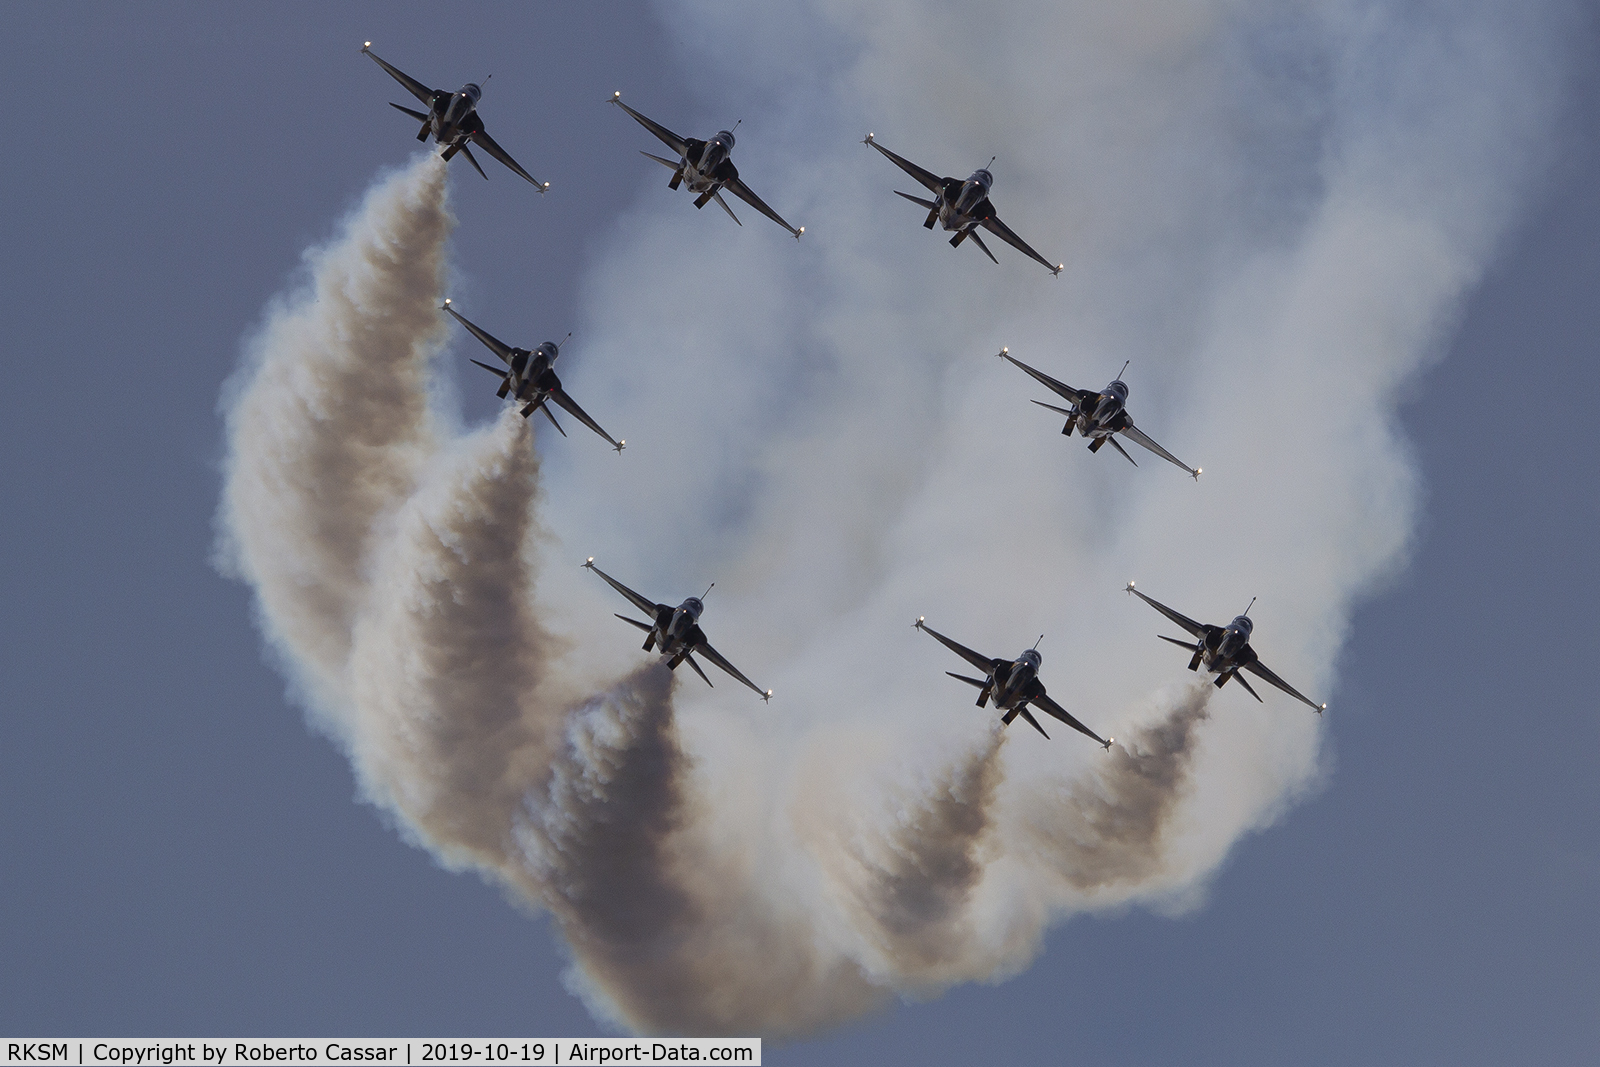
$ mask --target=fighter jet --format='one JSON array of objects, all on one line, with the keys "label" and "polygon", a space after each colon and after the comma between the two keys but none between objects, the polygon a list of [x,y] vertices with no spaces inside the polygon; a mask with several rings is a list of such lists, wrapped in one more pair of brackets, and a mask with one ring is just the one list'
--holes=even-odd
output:
[{"label": "fighter jet", "polygon": [[651,601],[625,586],[595,566],[591,556],[583,566],[597,574],[638,609],[649,616],[653,622],[646,623],[618,614],[618,618],[646,632],[647,637],[642,647],[647,652],[655,650],[667,658],[668,669],[675,669],[682,662],[687,662],[708,685],[712,684],[692,655],[698,653],[761,696],[764,702],[770,700],[773,691],[760,689],[711,646],[697,622],[703,610],[703,598],[689,597],[676,608]]},{"label": "fighter jet", "polygon": [[1136,589],[1131,580],[1125,591],[1137,596],[1197,639],[1195,644],[1160,635],[1161,639],[1192,651],[1189,670],[1196,671],[1203,664],[1208,672],[1218,674],[1214,684],[1219,688],[1234,678],[1260,703],[1261,698],[1238,671],[1248,671],[1304,703],[1320,714],[1327,705],[1314,703],[1262,664],[1249,643],[1254,624],[1248,617],[1249,607],[1226,627],[1199,623],[1152,599]]},{"label": "fighter jet", "polygon": [[1001,720],[1008,726],[1019,714],[1048,739],[1048,735],[1028,709],[1030,703],[1091,738],[1108,750],[1114,739],[1103,739],[1085,726],[1048,696],[1037,675],[1042,659],[1036,648],[1025,650],[1013,661],[986,657],[950,639],[926,626],[924,617],[918,617],[913,627],[929,634],[986,674],[983,680],[949,672],[945,673],[980,689],[977,706],[984,708],[991,697],[997,708],[1005,712]]},{"label": "fighter jet", "polygon": [[502,370],[474,359],[470,361],[500,378],[501,384],[496,396],[502,399],[510,395],[523,405],[521,414],[525,419],[536,409],[541,410],[562,435],[567,436],[547,406],[552,400],[609,442],[619,454],[625,447],[625,441],[614,440],[563,390],[552,366],[559,355],[559,347],[555,342],[545,341],[532,351],[508,346],[454,310],[447,298],[442,308],[506,363],[510,370]]},{"label": "fighter jet", "polygon": [[1058,275],[1064,264],[1053,264],[1043,258],[999,219],[988,197],[993,178],[988,168],[979,168],[964,182],[951,177],[940,178],[879,145],[870,132],[862,142],[875,148],[935,195],[931,201],[896,190],[897,194],[930,210],[923,225],[931,230],[938,221],[946,231],[956,232],[950,243],[955,248],[969,238],[993,261],[998,263],[977,232],[979,225]]},{"label": "fighter jet", "polygon": [[792,227],[742,182],[730,157],[735,141],[732,130],[719,131],[710,141],[681,137],[621,102],[621,92],[617,90],[609,100],[629,114],[680,157],[676,162],[641,150],[643,155],[673,170],[668,187],[675,190],[685,181],[689,191],[699,194],[694,202],[695,208],[701,208],[714,199],[738,225],[742,225],[719,194],[725,190],[738,197],[798,238],[806,229]]},{"label": "fighter jet", "polygon": [[482,91],[477,83],[467,83],[454,93],[441,89],[431,89],[405,74],[370,51],[370,41],[365,43],[362,50],[429,109],[426,113],[391,103],[393,107],[421,121],[417,139],[425,142],[431,134],[437,143],[446,146],[441,157],[447,161],[460,151],[483,177],[488,178],[468,147],[469,142],[476,144],[510,169],[536,186],[541,193],[549,188],[549,183],[540,183],[518,164],[486,131],[476,110]]},{"label": "fighter jet", "polygon": [[1200,468],[1189,468],[1135,426],[1124,409],[1129,389],[1119,377],[1098,393],[1088,390],[1075,389],[1009,356],[1009,348],[1004,348],[996,355],[1007,360],[1059,395],[1072,403],[1072,409],[1067,409],[1037,401],[1031,402],[1069,417],[1061,433],[1070,436],[1075,426],[1083,437],[1092,439],[1088,449],[1095,453],[1107,442],[1132,463],[1138,465],[1113,437],[1114,433],[1120,433],[1184,470],[1197,480],[1202,472]]}]

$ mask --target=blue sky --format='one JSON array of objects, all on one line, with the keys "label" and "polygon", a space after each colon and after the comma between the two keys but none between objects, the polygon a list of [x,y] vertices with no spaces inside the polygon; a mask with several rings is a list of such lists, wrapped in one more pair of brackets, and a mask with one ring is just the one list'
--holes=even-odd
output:
[{"label": "blue sky", "polygon": [[[590,1033],[598,1025],[561,982],[568,959],[551,924],[472,875],[447,873],[356,793],[344,755],[307,727],[253,626],[250,592],[210,566],[222,444],[216,400],[263,308],[384,167],[403,163],[412,147],[386,78],[356,52],[363,39],[411,74],[444,84],[495,74],[482,108],[493,133],[553,189],[542,199],[504,170],[451,172],[459,287],[491,316],[604,335],[592,309],[641,230],[791,253],[785,235],[691,212],[635,154],[643,133],[600,103],[617,87],[646,113],[692,130],[728,123],[706,66],[756,85],[739,50],[767,56],[772,30],[738,25],[707,43],[698,24],[634,8],[470,13],[459,25],[388,9],[265,9],[240,19],[204,8],[76,8],[15,14],[5,47],[14,85],[44,87],[46,129],[6,161],[10,351],[4,418],[8,529],[0,884],[6,904],[0,1018],[11,1033]],[[771,1062],[957,1062],[1000,1053],[1077,1057],[1082,1062],[1583,1063],[1600,1040],[1600,978],[1591,912],[1599,881],[1595,702],[1582,671],[1597,649],[1586,606],[1595,590],[1594,300],[1600,260],[1593,28],[1584,23],[1548,61],[1564,72],[1548,134],[1506,148],[1528,158],[1501,236],[1439,344],[1440,361],[1404,384],[1399,427],[1424,486],[1409,563],[1357,599],[1308,790],[1265,831],[1240,835],[1194,909],[1174,918],[1136,902],[1054,926],[1032,966],[999,984],[969,983],[774,1051]],[[946,278],[1040,285],[1016,264],[948,254],[930,240],[911,245]],[[552,458],[554,516],[579,493],[580,454]],[[731,106],[783,130],[798,107],[757,94]],[[755,186],[766,132],[746,119],[738,158]],[[486,418],[493,400],[464,375],[458,388],[467,421]],[[887,203],[874,208],[897,241],[925,236]],[[887,187],[893,175],[869,158],[851,179]],[[1141,657],[1170,668],[1140,618]],[[681,265],[642,264],[670,285],[685,285]],[[905,670],[943,676],[914,646]],[[1245,539],[1259,517],[1241,508],[1233,518]]]}]

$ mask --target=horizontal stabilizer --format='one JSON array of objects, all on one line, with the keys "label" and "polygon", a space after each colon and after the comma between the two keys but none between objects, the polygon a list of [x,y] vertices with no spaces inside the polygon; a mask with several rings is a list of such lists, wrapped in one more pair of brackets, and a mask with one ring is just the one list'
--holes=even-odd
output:
[{"label": "horizontal stabilizer", "polygon": [[465,156],[470,164],[474,167],[483,178],[487,181],[487,176],[482,167],[475,158],[467,145],[463,142],[460,146],[461,154]]},{"label": "horizontal stabilizer", "polygon": [[714,199],[730,218],[742,227],[742,223],[727,204],[722,198],[719,191],[713,193]]},{"label": "horizontal stabilizer", "polygon": [[1265,703],[1242,675],[1235,672],[1231,675],[1242,686],[1259,702]]},{"label": "horizontal stabilizer", "polygon": [[390,106],[415,118],[426,122],[430,120],[430,116],[424,113],[391,102]]},{"label": "horizontal stabilizer", "polygon": [[982,689],[989,685],[987,681],[957,674],[950,672],[946,672],[949,676],[965,682],[978,688]]},{"label": "horizontal stabilizer", "polygon": [[1025,706],[1019,706],[1018,710],[1023,717],[1048,740],[1049,735]]},{"label": "horizontal stabilizer", "polygon": [[993,255],[976,231],[976,230],[969,231],[971,238],[978,248],[995,263],[998,264],[998,260]]},{"label": "horizontal stabilizer", "polygon": [[1036,400],[1031,400],[1031,402],[1071,418],[1076,418],[1076,412],[1072,410],[1063,408]]},{"label": "horizontal stabilizer", "polygon": [[469,359],[470,362],[494,374],[501,379],[505,379],[509,376],[509,372],[492,366],[473,359]]},{"label": "horizontal stabilizer", "polygon": [[1136,461],[1126,452],[1118,441],[1112,436],[1109,435],[1103,439],[1108,442],[1131,463],[1137,466]]},{"label": "horizontal stabilizer", "polygon": [[708,686],[714,686],[695,660],[692,655],[685,654],[684,659],[693,670],[705,681]]},{"label": "horizontal stabilizer", "polygon": [[652,630],[652,626],[634,619],[617,614],[616,617],[644,631],[648,632]]},{"label": "horizontal stabilizer", "polygon": [[674,162],[641,150],[640,154],[661,164],[668,167],[669,169],[678,170],[681,164],[678,162]]},{"label": "horizontal stabilizer", "polygon": [[895,191],[897,195],[936,212],[939,207],[935,202],[907,194],[899,191]]},{"label": "horizontal stabilizer", "polygon": [[1198,651],[1201,646],[1197,643],[1187,642],[1162,635],[1156,635],[1162,640],[1167,641],[1187,650],[1192,651]]}]

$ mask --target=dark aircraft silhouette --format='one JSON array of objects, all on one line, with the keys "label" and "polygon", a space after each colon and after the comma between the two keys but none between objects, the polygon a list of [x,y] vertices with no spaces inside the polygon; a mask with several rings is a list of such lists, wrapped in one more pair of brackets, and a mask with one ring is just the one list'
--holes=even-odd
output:
[{"label": "dark aircraft silhouette", "polygon": [[423,125],[417,135],[418,141],[426,141],[431,134],[437,143],[446,146],[441,155],[447,161],[460,151],[483,177],[488,178],[468,147],[469,142],[477,144],[504,165],[536,186],[542,194],[550,185],[537,181],[488,135],[476,110],[482,91],[477,83],[467,83],[454,93],[441,89],[432,89],[405,74],[370,51],[370,40],[361,49],[430,110],[425,113],[391,103],[393,107],[421,121]]},{"label": "dark aircraft silhouette", "polygon": [[1100,392],[1075,389],[1009,356],[1009,348],[1003,348],[998,354],[1071,403],[1071,410],[1037,401],[1031,402],[1069,417],[1061,433],[1070,436],[1075,426],[1083,437],[1092,439],[1088,449],[1095,453],[1107,442],[1132,463],[1137,464],[1115,439],[1113,434],[1120,433],[1184,470],[1197,480],[1202,470],[1198,468],[1190,468],[1134,426],[1125,409],[1128,387],[1118,378]]},{"label": "dark aircraft silhouette", "polygon": [[999,219],[988,196],[993,179],[987,168],[978,169],[964,182],[952,177],[940,178],[879,145],[870,132],[862,142],[875,148],[934,194],[935,200],[930,201],[895,190],[899,195],[930,210],[923,225],[931,230],[938,221],[946,231],[956,232],[950,243],[955,248],[969,238],[993,261],[998,263],[976,231],[981,226],[1058,275],[1063,268],[1062,264],[1053,264],[1043,258]]},{"label": "dark aircraft silhouette", "polygon": [[661,655],[668,657],[667,667],[675,670],[680,662],[687,662],[708,685],[712,684],[692,655],[698,653],[769,701],[772,690],[761,690],[710,645],[697,622],[703,610],[703,598],[689,597],[676,608],[648,600],[611,577],[594,565],[592,556],[583,566],[598,575],[637,608],[651,618],[652,623],[646,623],[618,614],[618,618],[646,632],[647,637],[642,647],[646,651],[658,650]]},{"label": "dark aircraft silhouette", "polygon": [[791,226],[742,182],[730,157],[735,142],[732,131],[724,130],[708,141],[681,137],[621,102],[621,94],[618,90],[608,101],[623,109],[680,157],[676,162],[645,152],[640,153],[674,171],[668,188],[675,189],[685,182],[689,191],[699,194],[694,202],[696,208],[701,208],[714,199],[735,222],[742,225],[719,194],[724,189],[741,199],[798,238],[804,231],[804,226],[797,229]]},{"label": "dark aircraft silhouette", "polygon": [[559,355],[559,345],[550,341],[543,342],[533,351],[508,346],[455,311],[447,299],[442,307],[503,361],[509,369],[503,370],[475,360],[470,361],[496,375],[502,382],[497,394],[501,399],[511,395],[522,405],[521,415],[526,419],[536,409],[541,410],[562,435],[567,436],[549,410],[548,402],[553,401],[605,439],[620,453],[626,442],[614,440],[563,390],[552,366]]},{"label": "dark aircraft silhouette", "polygon": [[1002,721],[1008,726],[1019,714],[1048,739],[1048,735],[1026,706],[1031,703],[1050,715],[1076,729],[1108,750],[1114,739],[1102,739],[1050,698],[1036,676],[1043,657],[1034,649],[1025,650],[1013,661],[986,657],[950,639],[926,626],[923,617],[919,617],[913,626],[927,633],[986,674],[982,680],[949,672],[945,673],[980,689],[976,706],[985,707],[990,698],[1003,712]]},{"label": "dark aircraft silhouette", "polygon": [[1203,664],[1208,672],[1218,674],[1214,684],[1219,688],[1234,678],[1260,703],[1261,698],[1238,671],[1250,672],[1304,703],[1320,714],[1327,707],[1313,702],[1280,678],[1260,662],[1249,641],[1254,626],[1247,613],[1235,617],[1227,627],[1198,623],[1156,601],[1137,590],[1131,580],[1125,591],[1137,596],[1197,639],[1193,644],[1161,635],[1161,639],[1191,651],[1193,655],[1188,668],[1194,672]]}]

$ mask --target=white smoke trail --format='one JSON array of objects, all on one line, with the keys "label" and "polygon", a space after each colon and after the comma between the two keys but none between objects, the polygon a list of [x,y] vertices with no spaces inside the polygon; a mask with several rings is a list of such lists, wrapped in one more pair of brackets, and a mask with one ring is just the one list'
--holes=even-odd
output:
[{"label": "white smoke trail", "polygon": [[[1027,964],[1051,922],[1088,909],[1193,901],[1238,836],[1274,819],[1317,769],[1318,720],[1282,699],[1261,705],[1195,681],[1152,635],[1163,621],[1115,592],[1129,576],[1190,615],[1227,619],[1258,591],[1256,645],[1274,668],[1312,694],[1326,693],[1352,604],[1403,559],[1415,504],[1414,476],[1392,426],[1396,388],[1429,357],[1510,217],[1527,163],[1500,161],[1537,141],[1552,89],[1533,61],[1563,8],[1482,5],[1439,11],[1332,2],[1287,15],[1272,4],[1186,2],[950,8],[911,3],[711,12],[698,23],[724,78],[772,101],[741,143],[743,177],[809,231],[799,246],[751,224],[737,232],[664,193],[589,280],[588,360],[567,383],[630,431],[627,459],[569,446],[539,463],[517,416],[447,442],[428,420],[426,361],[438,342],[444,168],[425,160],[374,191],[342,240],[312,259],[314,293],[272,317],[229,419],[231,456],[221,521],[274,644],[346,741],[364,791],[446,862],[483,869],[554,914],[576,957],[574,985],[600,1014],[635,1030],[793,1034]],[[719,581],[703,623],[722,652],[780,693],[769,711],[732,685],[683,688],[659,664],[616,678],[630,654],[607,591],[572,566],[537,572],[560,532],[663,600],[707,570]],[[995,198],[1004,217],[1048,256],[1070,244],[1069,283],[1003,252],[1000,268],[932,240],[891,194],[898,172],[847,136],[858,128],[943,171],[1001,152]],[[1108,755],[1074,736],[1005,738],[942,675],[945,653],[905,625],[924,611],[962,641],[1007,656],[1046,630],[1044,679],[1085,723],[1125,739]],[[1068,444],[1026,404],[1032,384],[987,357],[1001,346],[1075,384],[1098,385],[1132,354],[1135,418],[1176,453],[1208,467],[1204,482]]]},{"label": "white smoke trail", "polygon": [[265,633],[311,705],[341,737],[345,731],[337,719],[349,705],[347,666],[353,621],[367,590],[369,558],[382,523],[416,487],[420,468],[437,444],[425,387],[428,365],[443,343],[435,297],[442,285],[445,240],[454,224],[446,203],[446,167],[431,153],[373,187],[336,242],[306,254],[310,283],[273,305],[225,399],[228,453],[219,527],[221,565],[255,587]]}]

